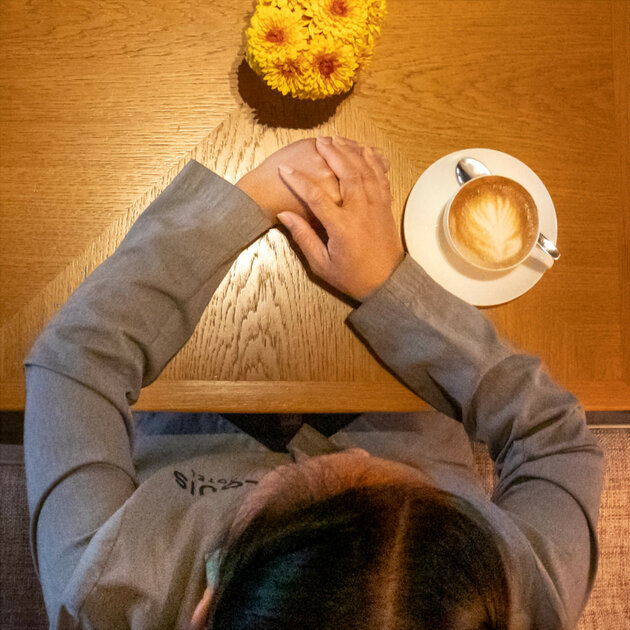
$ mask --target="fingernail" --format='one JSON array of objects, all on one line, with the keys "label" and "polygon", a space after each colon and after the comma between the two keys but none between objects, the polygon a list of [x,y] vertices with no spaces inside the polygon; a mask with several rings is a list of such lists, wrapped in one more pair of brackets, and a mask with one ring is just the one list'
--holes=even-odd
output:
[{"label": "fingernail", "polygon": [[294,171],[293,167],[282,165],[278,167],[278,171],[279,171],[281,175],[291,175]]},{"label": "fingernail", "polygon": [[327,136],[318,136],[316,140],[321,143],[327,145],[332,143],[332,138]]}]

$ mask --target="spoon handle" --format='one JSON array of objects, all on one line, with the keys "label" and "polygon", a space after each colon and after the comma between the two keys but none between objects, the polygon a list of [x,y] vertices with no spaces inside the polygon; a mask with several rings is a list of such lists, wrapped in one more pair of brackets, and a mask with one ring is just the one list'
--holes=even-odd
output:
[{"label": "spoon handle", "polygon": [[539,233],[537,244],[548,254],[555,260],[558,260],[560,256],[560,253],[556,246],[552,241],[548,239],[541,233]]}]

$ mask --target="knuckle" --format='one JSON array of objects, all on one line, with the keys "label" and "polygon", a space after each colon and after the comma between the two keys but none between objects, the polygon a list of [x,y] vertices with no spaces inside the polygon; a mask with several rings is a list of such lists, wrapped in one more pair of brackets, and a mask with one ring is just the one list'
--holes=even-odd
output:
[{"label": "knuckle", "polygon": [[308,201],[313,204],[318,205],[322,205],[325,200],[325,196],[322,189],[318,187],[314,187],[310,192]]},{"label": "knuckle", "polygon": [[356,169],[351,169],[353,170],[349,170],[345,177],[346,180],[350,182],[357,182],[361,181],[363,177],[361,172],[360,171]]},{"label": "knuckle", "polygon": [[300,225],[297,226],[293,228],[293,232],[292,234],[294,239],[299,243],[303,242],[304,238],[305,232],[304,228]]}]

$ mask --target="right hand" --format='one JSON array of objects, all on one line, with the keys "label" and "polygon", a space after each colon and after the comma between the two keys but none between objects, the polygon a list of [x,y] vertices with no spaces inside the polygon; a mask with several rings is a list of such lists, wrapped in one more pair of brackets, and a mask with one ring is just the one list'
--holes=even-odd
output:
[{"label": "right hand", "polygon": [[316,148],[339,180],[341,203],[335,202],[322,187],[302,173],[290,168],[279,167],[280,175],[286,184],[309,208],[322,224],[328,236],[326,245],[304,218],[292,212],[281,212],[277,217],[287,228],[305,256],[312,271],[335,288],[360,301],[364,300],[383,284],[404,258],[404,251],[399,233],[391,211],[391,198],[389,181],[381,163],[372,149],[364,147],[359,154],[348,141],[336,137],[332,139],[318,138]]}]

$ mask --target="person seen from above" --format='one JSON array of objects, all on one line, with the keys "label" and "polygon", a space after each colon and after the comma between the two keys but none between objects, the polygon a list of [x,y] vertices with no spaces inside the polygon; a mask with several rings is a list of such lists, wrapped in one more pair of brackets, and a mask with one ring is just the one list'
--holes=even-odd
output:
[{"label": "person seen from above", "polygon": [[[277,151],[233,185],[192,159],[137,220],[114,253],[89,275],[46,326],[25,360],[27,392],[24,442],[33,553],[52,629],[373,630],[565,629],[575,627],[592,588],[598,560],[596,528],[604,474],[603,454],[587,426],[580,402],[548,376],[540,360],[509,345],[480,311],[441,288],[405,251],[393,215],[387,162],[379,151],[346,138],[323,138],[299,140]],[[349,298],[354,308],[345,322],[395,376],[435,410],[421,413],[363,412],[333,433],[305,423],[283,449],[275,451],[215,413],[218,432],[139,431],[132,410],[142,388],[153,382],[191,336],[206,306],[241,251],[269,231],[281,227],[302,253],[312,275]],[[475,469],[471,441],[485,442],[495,466],[496,485],[488,497]]]}]

